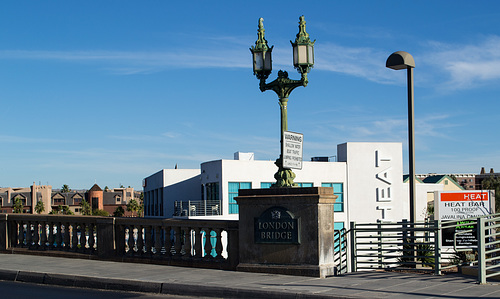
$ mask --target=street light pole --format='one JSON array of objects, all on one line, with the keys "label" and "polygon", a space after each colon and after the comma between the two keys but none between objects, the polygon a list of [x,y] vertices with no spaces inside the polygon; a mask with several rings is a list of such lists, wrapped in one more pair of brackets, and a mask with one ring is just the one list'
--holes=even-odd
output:
[{"label": "street light pole", "polygon": [[415,66],[414,58],[409,53],[402,51],[397,51],[389,56],[386,62],[386,67],[396,70],[407,69],[408,101],[408,125],[409,159],[409,188],[410,222],[413,223],[416,221],[416,200],[415,158],[414,151],[415,153],[414,142],[414,94],[413,73],[413,69]]},{"label": "street light pole", "polygon": [[416,189],[415,166],[415,157],[414,134],[414,95],[413,72],[413,67],[408,66],[407,69],[408,93],[408,119],[409,141],[409,173],[410,179],[409,183],[410,201],[410,222],[415,223],[416,219]]},{"label": "street light pole", "polygon": [[[402,51],[397,51],[389,56],[386,62],[386,67],[396,70],[405,69],[407,70],[408,100],[408,128],[409,162],[409,197],[410,219],[410,225],[413,229],[416,219],[416,206],[415,171],[414,140],[414,96],[413,73],[413,69],[415,66],[414,58],[409,53]],[[403,242],[408,244],[411,249],[409,253],[411,262],[416,266],[418,253],[415,246],[416,242],[415,232],[412,228],[410,232],[410,236],[409,240],[403,240]]]},{"label": "street light pole", "polygon": [[[301,80],[293,80],[288,78],[288,72],[280,70],[278,73],[278,78],[267,84],[266,80],[269,76],[272,70],[272,61],[271,54],[273,47],[269,47],[267,41],[264,37],[265,32],[263,24],[263,18],[259,18],[258,38],[254,46],[250,48],[253,58],[253,67],[254,75],[260,80],[259,87],[261,91],[272,90],[278,95],[280,108],[281,124],[281,130],[280,143],[283,139],[284,132],[288,130],[287,113],[287,105],[290,93],[297,87],[301,86],[306,87],[308,83],[307,74],[314,65],[314,45],[315,41],[310,40],[309,35],[306,31],[306,24],[304,16],[299,17],[299,33],[297,34],[295,42],[291,42],[293,49],[293,63],[295,67],[301,75]],[[274,175],[276,182],[271,187],[289,187],[298,185],[294,181],[295,175],[291,169],[283,167],[283,147],[280,145],[281,151],[280,157],[275,162],[279,170]]]}]

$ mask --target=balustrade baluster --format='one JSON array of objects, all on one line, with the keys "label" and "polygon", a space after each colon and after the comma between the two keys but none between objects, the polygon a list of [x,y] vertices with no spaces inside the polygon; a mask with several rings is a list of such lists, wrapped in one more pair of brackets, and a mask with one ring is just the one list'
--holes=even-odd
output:
[{"label": "balustrade baluster", "polygon": [[95,227],[95,224],[91,223],[89,223],[88,225],[87,223],[88,236],[85,237],[85,241],[88,245],[88,248],[91,253],[95,251],[96,249]]},{"label": "balustrade baluster", "polygon": [[131,224],[128,228],[128,253],[129,255],[133,255],[134,251],[135,244],[134,235],[134,228]]},{"label": "balustrade baluster", "polygon": [[61,249],[63,240],[62,239],[62,224],[61,222],[57,222],[56,225],[56,230],[55,241],[56,245],[55,246],[59,249]]},{"label": "balustrade baluster", "polygon": [[218,259],[223,259],[222,253],[223,251],[222,238],[221,233],[222,235],[222,229],[214,229],[214,230],[216,234],[216,241],[215,250],[216,254],[217,254],[215,258]]},{"label": "balustrade baluster", "polygon": [[71,247],[73,251],[79,251],[80,246],[81,247],[78,236],[81,228],[81,225],[77,223],[74,223],[72,226],[72,234],[71,243]]},{"label": "balustrade baluster", "polygon": [[144,229],[142,225],[139,225],[137,229],[137,252],[141,255],[145,254],[144,253],[144,233]]},{"label": "balustrade baluster", "polygon": [[[154,246],[154,253],[157,257],[161,256],[161,252],[162,246],[163,245],[161,240],[162,228],[161,226],[154,226],[154,239],[155,237]],[[167,254],[169,254],[169,250],[167,248]]]},{"label": "balustrade baluster", "polygon": [[40,232],[40,247],[44,249],[47,247],[47,223],[46,221],[42,221],[41,223]]},{"label": "balustrade baluster", "polygon": [[36,221],[33,226],[33,246],[36,249],[38,249],[40,245],[40,237],[39,235],[40,231],[40,227],[38,221]]},{"label": "balustrade baluster", "polygon": [[205,242],[204,247],[205,255],[204,257],[209,259],[213,259],[212,252],[212,245],[211,238],[212,240],[212,235],[211,233],[212,231],[209,227],[208,229],[204,229],[205,233]]},{"label": "balustrade baluster", "polygon": [[70,232],[70,226],[69,222],[67,222],[64,224],[63,239],[64,244],[63,248],[66,250],[69,250],[70,248],[70,243],[71,239]]},{"label": "balustrade baluster", "polygon": [[152,233],[152,226],[149,225],[144,228],[145,237],[145,241],[144,250],[146,255],[151,256],[152,254],[152,247],[153,243],[152,236],[151,231]]},{"label": "balustrade baluster", "polygon": [[174,256],[177,257],[183,256],[182,255],[182,251],[181,253],[182,247],[182,231],[180,227],[175,227],[174,230],[174,246],[175,252]]},{"label": "balustrade baluster", "polygon": [[26,247],[31,248],[32,246],[32,236],[31,221],[28,221],[26,224],[26,230],[25,234],[26,236],[25,243]]},{"label": "balustrade baluster", "polygon": [[173,245],[172,238],[172,227],[168,226],[167,227],[163,227],[163,229],[164,229],[162,234],[164,239],[164,244],[166,253],[165,253],[167,258],[169,258],[173,255],[172,250]]},{"label": "balustrade baluster", "polygon": [[193,243],[194,254],[193,256],[197,258],[201,258],[203,256],[202,253],[202,242],[203,236],[200,227],[196,227],[192,230],[194,230],[194,245]]},{"label": "balustrade baluster", "polygon": [[49,222],[49,230],[48,243],[48,248],[51,249],[54,247],[55,239],[54,232],[55,224],[53,222]]},{"label": "balustrade baluster", "polygon": [[192,229],[189,227],[185,228],[183,228],[185,239],[184,245],[184,249],[186,257],[189,257],[194,256],[194,249],[192,245]]},{"label": "balustrade baluster", "polygon": [[19,244],[18,242],[19,247],[23,247],[25,242],[25,236],[24,225],[23,221],[19,221],[19,225],[18,232]]},{"label": "balustrade baluster", "polygon": [[129,227],[127,226],[123,226],[124,234],[125,254],[128,254],[130,249],[129,246],[129,236],[130,238],[129,231]]}]

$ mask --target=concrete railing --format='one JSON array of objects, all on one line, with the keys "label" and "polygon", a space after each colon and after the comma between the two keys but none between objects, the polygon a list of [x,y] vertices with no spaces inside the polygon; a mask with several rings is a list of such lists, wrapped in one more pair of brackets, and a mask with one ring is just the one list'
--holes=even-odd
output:
[{"label": "concrete railing", "polygon": [[235,269],[238,264],[239,255],[238,244],[238,221],[214,220],[149,219],[143,218],[123,218],[80,216],[7,214],[0,214],[0,251],[7,252],[37,251],[49,255],[60,251],[93,256],[99,259],[155,263],[182,266],[228,269]]}]

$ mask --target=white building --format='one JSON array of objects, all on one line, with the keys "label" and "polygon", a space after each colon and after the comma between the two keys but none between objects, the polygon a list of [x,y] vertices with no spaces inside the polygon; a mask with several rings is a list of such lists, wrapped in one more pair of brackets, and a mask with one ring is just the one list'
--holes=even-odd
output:
[{"label": "white building", "polygon": [[[402,143],[380,143],[348,142],[337,146],[337,162],[303,162],[302,170],[294,170],[296,177],[295,181],[301,187],[334,187],[334,193],[338,195],[334,217],[336,229],[348,226],[349,222],[366,223],[380,221],[399,221],[409,218],[409,197],[408,184],[403,183]],[[187,169],[165,169],[144,179],[144,200],[146,217],[161,217],[165,218],[176,217],[200,219],[238,219],[238,207],[234,199],[238,194],[238,189],[255,188],[269,188],[274,181],[274,173],[278,170],[273,161],[255,161],[252,153],[235,153],[235,160],[219,160],[201,163],[201,170]],[[442,190],[442,185],[432,184],[417,184],[417,221],[424,219],[428,193]]]}]

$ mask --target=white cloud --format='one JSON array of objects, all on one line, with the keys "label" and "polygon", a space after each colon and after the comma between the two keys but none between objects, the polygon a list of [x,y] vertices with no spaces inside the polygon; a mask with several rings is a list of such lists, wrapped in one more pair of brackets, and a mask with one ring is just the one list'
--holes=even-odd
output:
[{"label": "white cloud", "polygon": [[447,89],[457,90],[473,88],[500,79],[500,36],[489,36],[478,42],[469,45],[447,44],[436,42],[429,42],[431,48],[430,52],[425,54],[421,58],[425,64],[435,67],[439,71],[447,73],[447,77],[442,86]]},{"label": "white cloud", "polygon": [[143,52],[109,51],[37,51],[15,50],[6,50],[0,51],[0,59],[52,60],[59,61],[83,62],[87,63],[92,62],[105,63],[103,68],[117,74],[123,74],[152,73],[168,69],[173,67],[186,68],[249,68],[250,63],[249,54],[239,49],[232,49],[229,47],[225,49],[185,49],[181,50],[177,49],[169,51]]},{"label": "white cloud", "polygon": [[351,47],[347,47],[330,43],[326,43],[315,47],[315,69],[337,72],[363,78],[372,81],[382,83],[387,83],[394,82],[398,76],[396,76],[385,67],[385,61],[389,55],[384,51],[366,47],[355,48]]},{"label": "white cloud", "polygon": [[[46,51],[4,50],[0,51],[0,59],[51,60],[84,63],[98,63],[101,68],[116,74],[125,75],[142,73],[147,74],[175,68],[251,68],[250,57],[246,40],[233,37],[226,37],[222,39],[210,39],[214,42],[204,47],[195,47],[179,49],[170,49],[163,51],[107,51],[103,50],[89,51]],[[415,80],[452,90],[473,88],[500,79],[500,36],[490,36],[472,44],[450,44],[434,41],[423,43],[423,48],[412,53],[416,60],[419,73]],[[405,78],[396,72],[386,69],[385,62],[389,53],[384,49],[369,47],[350,47],[328,42],[324,43],[317,42],[315,49],[315,69],[345,74],[384,84],[398,83],[403,85]],[[290,49],[275,48],[273,52],[274,69],[289,68],[292,57]]]}]

